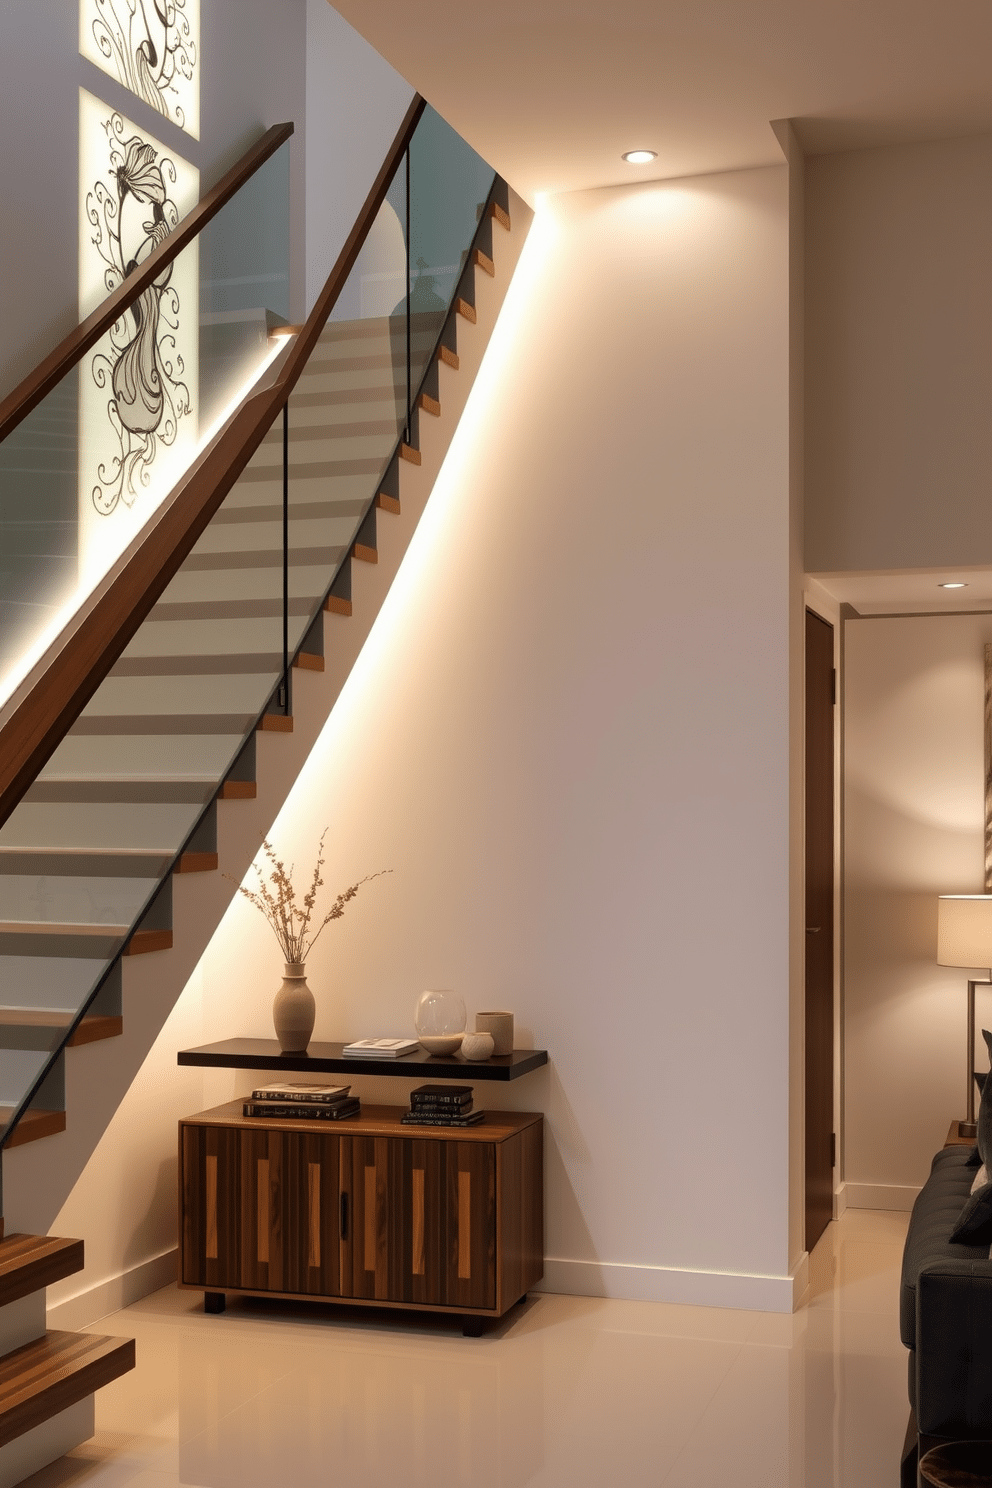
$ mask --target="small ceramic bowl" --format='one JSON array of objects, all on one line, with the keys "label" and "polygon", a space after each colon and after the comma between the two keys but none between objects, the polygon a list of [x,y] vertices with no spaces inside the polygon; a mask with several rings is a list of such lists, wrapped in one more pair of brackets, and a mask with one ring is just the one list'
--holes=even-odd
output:
[{"label": "small ceramic bowl", "polygon": [[493,1055],[494,1049],[494,1041],[492,1035],[487,1032],[466,1032],[462,1038],[461,1045],[461,1053],[465,1059],[477,1061],[487,1059]]},{"label": "small ceramic bowl", "polygon": [[419,1038],[420,1045],[433,1055],[450,1055],[456,1053],[463,1042],[464,1034],[443,1035],[423,1036]]}]

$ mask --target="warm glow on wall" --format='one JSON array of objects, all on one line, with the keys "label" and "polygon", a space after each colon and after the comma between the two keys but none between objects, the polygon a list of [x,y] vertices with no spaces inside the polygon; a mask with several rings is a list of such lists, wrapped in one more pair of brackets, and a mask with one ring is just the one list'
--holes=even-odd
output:
[{"label": "warm glow on wall", "polygon": [[[78,401],[78,544],[80,581],[88,588],[107,569],[145,522],[188,464],[197,441],[199,288],[197,243],[190,245],[80,363]],[[80,196],[79,311],[81,319],[123,282],[130,267],[143,262],[198,200],[199,173],[136,124],[81,89],[79,111]]]},{"label": "warm glow on wall", "polygon": [[81,54],[155,110],[193,136],[199,139],[200,0],[79,0],[79,49]]}]

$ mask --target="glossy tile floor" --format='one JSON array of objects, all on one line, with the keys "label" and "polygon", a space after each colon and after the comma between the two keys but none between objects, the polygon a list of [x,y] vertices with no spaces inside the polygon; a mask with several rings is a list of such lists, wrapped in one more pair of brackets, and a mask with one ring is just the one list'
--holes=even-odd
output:
[{"label": "glossy tile floor", "polygon": [[828,1488],[897,1488],[899,1457],[908,1415],[905,1356],[897,1331],[897,1287],[906,1215],[853,1211],[831,1225],[812,1256],[808,1303],[793,1316],[536,1294],[483,1339],[465,1339],[452,1325],[425,1318],[249,1303],[233,1304],[223,1316],[203,1315],[197,1294],[165,1289],[95,1325],[93,1331],[136,1336],[138,1369],[97,1394],[96,1437],[27,1481],[34,1488],[317,1488],[328,1483],[357,1488],[593,1488]]}]

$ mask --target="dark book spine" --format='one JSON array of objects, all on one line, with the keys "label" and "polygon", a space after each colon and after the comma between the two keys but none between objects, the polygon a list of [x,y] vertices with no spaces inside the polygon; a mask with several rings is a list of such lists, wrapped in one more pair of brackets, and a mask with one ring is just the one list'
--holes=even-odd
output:
[{"label": "dark book spine", "polygon": [[337,1105],[347,1101],[351,1097],[339,1095],[334,1096],[325,1094],[311,1095],[286,1093],[282,1094],[275,1094],[262,1090],[254,1090],[248,1098],[252,1101],[267,1104],[303,1104],[312,1106],[321,1105]]},{"label": "dark book spine", "polygon": [[412,1112],[450,1117],[470,1114],[473,1104],[470,1100],[462,1106],[442,1105],[425,1102],[410,1106]]},{"label": "dark book spine", "polygon": [[483,1123],[483,1113],[479,1112],[468,1117],[446,1116],[410,1112],[401,1117],[401,1124],[432,1126],[447,1126],[466,1127]]},{"label": "dark book spine", "polygon": [[356,1100],[332,1107],[322,1106],[281,1105],[269,1102],[245,1101],[243,1105],[243,1117],[265,1117],[278,1119],[327,1120],[341,1119],[360,1113],[360,1101]]},{"label": "dark book spine", "polygon": [[412,1093],[410,1099],[412,1108],[418,1109],[422,1107],[458,1108],[472,1105],[472,1097],[422,1096]]}]

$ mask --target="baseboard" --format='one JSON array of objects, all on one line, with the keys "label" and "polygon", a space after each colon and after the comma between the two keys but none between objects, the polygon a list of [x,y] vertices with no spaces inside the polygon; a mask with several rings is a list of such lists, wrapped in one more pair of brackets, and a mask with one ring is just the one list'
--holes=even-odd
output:
[{"label": "baseboard", "polygon": [[792,1312],[797,1311],[808,1289],[809,1281],[810,1258],[808,1251],[804,1251],[792,1274]]},{"label": "baseboard", "polygon": [[[544,1279],[535,1290],[552,1293],[784,1313],[793,1312],[796,1285],[803,1266],[801,1261],[795,1276],[762,1276],[659,1267],[545,1258]],[[806,1288],[804,1279],[800,1292]]]},{"label": "baseboard", "polygon": [[117,1276],[82,1290],[73,1296],[50,1307],[47,1313],[47,1326],[51,1328],[75,1330],[85,1327],[112,1313],[130,1305],[176,1280],[178,1267],[178,1250],[174,1249],[142,1263]]},{"label": "baseboard", "polygon": [[911,1210],[920,1191],[920,1186],[909,1186],[878,1184],[861,1184],[848,1182],[844,1186],[846,1206],[853,1209],[868,1209],[906,1211]]},{"label": "baseboard", "polygon": [[835,1191],[833,1197],[833,1219],[836,1220],[840,1218],[847,1208],[849,1202],[848,1198],[847,1185],[845,1182],[841,1182]]}]

